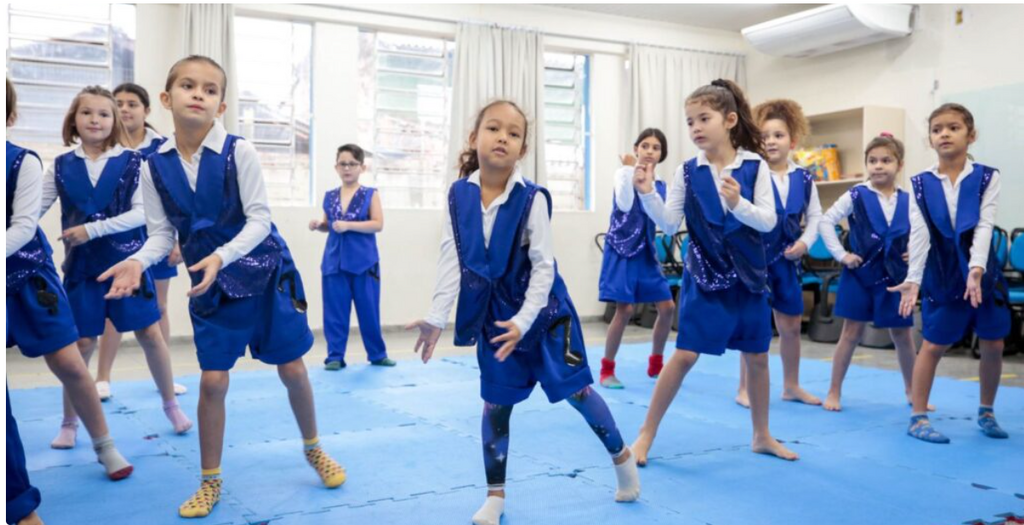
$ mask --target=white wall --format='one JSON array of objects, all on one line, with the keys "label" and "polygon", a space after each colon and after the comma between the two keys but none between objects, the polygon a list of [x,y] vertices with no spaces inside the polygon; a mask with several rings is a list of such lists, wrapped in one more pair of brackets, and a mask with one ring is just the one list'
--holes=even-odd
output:
[{"label": "white wall", "polygon": [[[974,94],[1002,86],[1020,86],[1019,105],[1024,99],[1024,69],[1021,65],[1020,53],[1024,48],[1024,5],[921,5],[917,15],[914,33],[906,38],[808,59],[784,59],[761,54],[751,47],[748,52],[748,86],[753,103],[777,97],[791,98],[799,102],[807,113],[817,113],[868,105],[901,107],[906,110],[906,171],[915,175],[937,161],[928,144],[927,118],[934,108],[946,101],[957,101],[957,94]],[[978,160],[1001,168],[1004,174],[999,223],[1009,227],[1024,226],[1024,210],[1010,203],[1019,203],[1024,195],[1024,181],[1018,172],[1023,168],[1019,140],[1015,148],[983,149],[985,145],[1004,138],[1008,132],[1024,139],[1024,122],[1018,119],[1014,131],[978,122],[979,138],[974,150],[992,152]],[[956,8],[965,8],[964,24],[954,25]]]},{"label": "white wall", "polygon": [[[314,51],[314,147],[317,204],[324,192],[339,183],[333,170],[333,153],[339,144],[356,141],[356,79],[359,27],[453,37],[457,20],[473,20],[530,27],[567,36],[547,38],[550,49],[591,53],[591,97],[596,210],[588,212],[559,212],[554,219],[556,258],[581,316],[598,316],[604,311],[596,295],[601,256],[593,242],[594,235],[606,230],[610,209],[611,177],[618,166],[617,155],[629,146],[636,130],[620,130],[624,111],[624,45],[578,39],[599,36],[608,39],[724,51],[743,52],[746,46],[738,34],[540,6],[514,5],[451,5],[373,6],[374,11],[316,6],[239,5],[238,14],[305,20],[316,23]],[[432,295],[441,225],[440,211],[385,210],[385,231],[377,237],[382,260],[382,323],[386,326],[399,326],[426,314]],[[163,87],[167,69],[181,55],[180,18],[177,5],[139,4],[136,51],[137,80],[155,96]],[[274,207],[274,221],[289,244],[302,275],[310,303],[310,323],[314,329],[322,328],[322,316],[319,265],[325,240],[323,234],[310,233],[305,225],[321,212],[315,207]],[[191,335],[185,294],[189,280],[181,275],[172,281],[169,306],[173,336]],[[155,107],[150,121],[166,133],[172,129],[170,117],[162,108]],[[52,211],[42,223],[51,239],[59,233],[59,221]],[[409,18],[402,14],[429,18],[433,20]],[[673,141],[684,141],[686,137],[669,137]],[[58,247],[57,264],[63,255]]]}]

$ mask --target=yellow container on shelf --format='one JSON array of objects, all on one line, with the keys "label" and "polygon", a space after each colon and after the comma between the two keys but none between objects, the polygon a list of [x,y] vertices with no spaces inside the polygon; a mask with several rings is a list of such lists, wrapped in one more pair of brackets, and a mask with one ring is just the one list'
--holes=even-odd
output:
[{"label": "yellow container on shelf", "polygon": [[821,165],[824,173],[822,180],[833,181],[839,180],[842,178],[839,154],[836,144],[825,144],[819,151]]}]

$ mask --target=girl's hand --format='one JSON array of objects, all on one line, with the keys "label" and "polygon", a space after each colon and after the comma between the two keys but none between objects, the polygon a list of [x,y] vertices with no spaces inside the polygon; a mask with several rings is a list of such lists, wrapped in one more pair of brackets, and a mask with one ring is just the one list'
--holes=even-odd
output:
[{"label": "girl's hand", "polygon": [[633,185],[640,194],[644,195],[652,193],[654,191],[653,176],[653,167],[643,164],[635,166],[633,181]]},{"label": "girl's hand", "polygon": [[332,227],[335,232],[339,233],[343,233],[348,231],[348,225],[346,221],[337,220],[333,222]]},{"label": "girl's hand", "polygon": [[103,282],[113,278],[113,281],[104,299],[121,299],[130,296],[140,287],[142,272],[142,265],[139,261],[131,259],[125,259],[113,266],[102,274],[97,279],[98,282]]},{"label": "girl's hand", "polygon": [[856,254],[848,253],[843,257],[841,262],[845,267],[852,270],[860,267],[863,262],[862,258]]},{"label": "girl's hand", "polygon": [[505,328],[507,332],[490,340],[490,344],[502,344],[496,352],[495,357],[500,362],[504,362],[507,357],[513,352],[517,344],[522,338],[522,334],[516,324],[510,321],[498,321],[494,324],[501,328]]},{"label": "girl's hand", "polygon": [[310,231],[315,231],[319,230],[322,226],[322,221],[317,219],[314,219],[309,222],[308,227]]},{"label": "girl's hand", "polygon": [[981,304],[983,299],[982,295],[981,280],[984,273],[984,269],[979,267],[972,267],[969,272],[966,283],[966,290],[963,298],[970,301],[973,308],[978,308]]},{"label": "girl's hand", "polygon": [[627,154],[620,155],[620,161],[623,166],[634,166],[637,164],[637,160],[635,156],[631,154],[627,153]]},{"label": "girl's hand", "polygon": [[902,284],[892,287],[888,287],[887,291],[901,294],[901,299],[899,308],[899,312],[902,317],[910,317],[917,302],[919,291],[919,284],[908,282],[903,282]]},{"label": "girl's hand", "polygon": [[415,345],[414,352],[419,352],[422,347],[421,359],[425,365],[431,358],[442,331],[440,328],[432,325],[424,320],[418,320],[404,327],[408,331],[418,329],[420,333]]},{"label": "girl's hand", "polygon": [[84,244],[90,240],[89,235],[84,225],[79,225],[63,231],[61,239],[73,247]]},{"label": "girl's hand", "polygon": [[167,261],[168,266],[176,266],[182,263],[183,259],[180,248],[180,245],[176,243],[174,247],[168,256]]},{"label": "girl's hand", "polygon": [[808,251],[806,244],[802,241],[798,240],[791,246],[785,250],[783,255],[787,260],[794,261],[798,260],[804,256]]},{"label": "girl's hand", "polygon": [[724,197],[730,210],[734,209],[739,203],[741,186],[735,179],[730,176],[725,176],[720,191],[720,195]]},{"label": "girl's hand", "polygon": [[215,281],[223,262],[219,255],[215,254],[211,254],[187,269],[191,273],[203,272],[203,278],[196,286],[189,290],[188,297],[196,297],[205,294]]},{"label": "girl's hand", "polygon": [[902,256],[903,261],[907,263],[909,263],[909,260],[910,256],[909,252],[904,252]]}]

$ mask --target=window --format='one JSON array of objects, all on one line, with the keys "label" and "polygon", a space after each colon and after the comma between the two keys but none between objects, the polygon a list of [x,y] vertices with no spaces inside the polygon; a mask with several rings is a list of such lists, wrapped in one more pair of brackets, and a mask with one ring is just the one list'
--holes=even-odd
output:
[{"label": "window", "polygon": [[438,209],[443,208],[448,147],[454,42],[439,39],[387,33],[360,32],[358,123],[359,142],[371,155],[368,168],[381,192],[383,206],[391,208]]},{"label": "window", "polygon": [[235,17],[235,39],[239,89],[238,100],[239,133],[255,146],[260,158],[269,201],[272,206],[311,206],[314,187],[311,161],[311,102],[312,26],[308,23],[240,17]]},{"label": "window", "polygon": [[545,157],[548,179],[547,185],[552,196],[554,209],[580,211],[592,209],[591,189],[589,92],[588,56],[545,52],[544,106]]},{"label": "window", "polygon": [[45,164],[51,163],[53,158],[67,149],[62,143],[61,130],[64,117],[74,96],[86,85],[99,85],[110,89],[134,78],[135,6],[119,4],[61,4],[53,7],[43,3],[27,4],[15,3],[8,6],[8,40],[7,73],[18,93],[18,122],[8,133],[12,141],[38,152]]}]

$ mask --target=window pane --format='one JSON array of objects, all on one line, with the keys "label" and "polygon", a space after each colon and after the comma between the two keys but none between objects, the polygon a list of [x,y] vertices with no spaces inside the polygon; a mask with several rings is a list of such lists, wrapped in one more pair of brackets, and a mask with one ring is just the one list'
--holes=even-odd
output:
[{"label": "window pane", "polygon": [[360,37],[360,61],[358,115],[358,134],[364,148],[374,153],[368,171],[374,176],[374,184],[381,188],[383,206],[409,208],[441,208],[445,197],[444,183],[447,171],[448,124],[451,92],[451,67],[453,43],[445,40],[383,33],[361,32]]},{"label": "window pane", "polygon": [[395,34],[381,33],[377,39],[377,47],[378,51],[408,53],[438,57],[442,56],[445,48],[443,40],[437,39]]},{"label": "window pane", "polygon": [[11,38],[10,43],[10,58],[33,58],[51,60],[61,60],[91,63],[102,66],[106,65],[110,57],[109,49],[104,46],[51,41],[37,41]]},{"label": "window pane", "polygon": [[18,103],[19,111],[23,113],[27,106],[43,106],[54,108],[62,113],[69,107],[71,102],[75,95],[79,92],[79,88],[67,87],[59,87],[41,86],[27,86],[18,90]]},{"label": "window pane", "polygon": [[[12,14],[9,21],[10,33],[20,35],[28,35],[75,41],[90,41],[104,43],[109,40],[109,24],[101,23],[65,20],[50,18],[40,18],[29,16]],[[110,15],[104,8],[102,18],[107,19]]]},{"label": "window pane", "polygon": [[547,69],[545,71],[545,86],[553,86],[573,88],[575,86],[576,74],[572,71],[567,71]]},{"label": "window pane", "polygon": [[446,85],[444,79],[439,77],[431,77],[412,75],[393,73],[379,73],[377,77],[377,86],[381,89],[408,91],[431,96],[444,97]]},{"label": "window pane", "polygon": [[410,93],[379,90],[377,96],[377,104],[380,109],[389,110],[413,112],[420,114],[443,116],[445,112],[445,98],[426,96],[419,96],[414,93]]},{"label": "window pane", "polygon": [[586,210],[591,205],[589,191],[591,184],[587,154],[589,139],[586,65],[587,56],[558,53],[545,53],[545,106],[544,113],[546,166],[548,178],[548,188],[552,194],[554,208],[561,210]]},{"label": "window pane", "polygon": [[46,165],[51,163],[53,158],[67,149],[62,142],[60,131],[65,113],[73,97],[86,85],[100,85],[106,87],[134,79],[135,6],[126,4],[94,4],[79,2],[48,5],[44,3],[17,3],[8,6],[8,77],[12,80],[19,97],[19,117],[14,127],[8,130],[9,138],[20,145],[35,150]]},{"label": "window pane", "polygon": [[251,141],[259,153],[270,203],[275,206],[309,206],[312,201],[313,176],[310,160],[311,87],[309,83],[312,47],[312,28],[310,24],[279,20],[236,17],[236,54],[240,89],[238,118],[240,133]]},{"label": "window pane", "polygon": [[110,87],[111,69],[83,66],[76,66],[53,64],[34,63],[11,60],[9,65],[12,82],[35,82],[52,83],[77,87],[89,85],[99,85]]},{"label": "window pane", "polygon": [[430,74],[439,76],[443,75],[445,68],[444,59],[414,56],[398,55],[380,53],[378,56],[378,66],[381,70],[407,72]]}]

